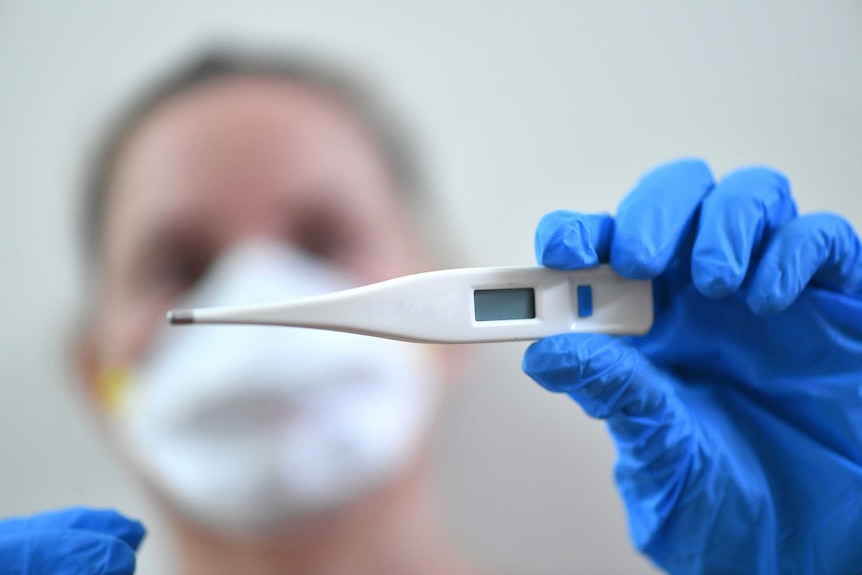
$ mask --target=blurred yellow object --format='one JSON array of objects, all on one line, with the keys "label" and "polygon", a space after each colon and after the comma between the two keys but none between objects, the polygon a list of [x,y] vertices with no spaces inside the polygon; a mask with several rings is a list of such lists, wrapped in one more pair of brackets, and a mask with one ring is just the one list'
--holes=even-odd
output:
[{"label": "blurred yellow object", "polygon": [[111,367],[101,374],[98,380],[96,390],[97,398],[100,404],[107,410],[112,413],[116,413],[120,410],[123,399],[131,377],[131,370],[127,367]]}]

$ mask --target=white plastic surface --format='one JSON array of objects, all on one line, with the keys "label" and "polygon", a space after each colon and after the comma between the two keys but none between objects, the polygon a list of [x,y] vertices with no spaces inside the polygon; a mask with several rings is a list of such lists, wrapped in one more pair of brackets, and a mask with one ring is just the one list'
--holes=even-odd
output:
[{"label": "white plastic surface", "polygon": [[[529,340],[565,332],[585,332],[638,335],[648,332],[653,322],[652,284],[650,280],[630,280],[617,275],[608,264],[582,270],[564,271],[540,267],[466,268],[421,273],[330,294],[275,304],[233,308],[215,308],[191,310],[192,323],[245,324],[277,325],[335,330],[416,342],[460,343]],[[532,288],[535,292],[535,317],[530,319],[475,321],[474,290]],[[592,314],[587,317],[579,316],[578,286],[590,286],[592,293]]]}]

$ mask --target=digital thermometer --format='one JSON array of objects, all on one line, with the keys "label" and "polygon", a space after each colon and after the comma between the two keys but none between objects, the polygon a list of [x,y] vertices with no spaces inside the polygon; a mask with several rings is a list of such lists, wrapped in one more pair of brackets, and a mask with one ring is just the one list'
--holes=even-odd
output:
[{"label": "digital thermometer", "polygon": [[466,268],[419,273],[339,292],[266,305],[169,311],[168,319],[171,324],[261,324],[334,330],[415,342],[459,343],[531,340],[565,332],[592,332],[614,334],[645,334],[654,321],[651,280],[630,280],[617,275],[608,264],[595,267],[573,271],[564,271],[541,267]]}]

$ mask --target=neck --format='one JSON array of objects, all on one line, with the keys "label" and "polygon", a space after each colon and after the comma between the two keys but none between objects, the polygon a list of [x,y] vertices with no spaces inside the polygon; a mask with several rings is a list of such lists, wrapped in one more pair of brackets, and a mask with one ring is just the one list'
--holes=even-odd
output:
[{"label": "neck", "polygon": [[410,573],[449,575],[465,575],[472,573],[448,545],[439,528],[428,482],[427,464],[423,464],[394,484],[327,517],[310,520],[299,530],[293,530],[264,539],[246,540],[229,539],[203,530],[176,516],[170,518],[177,535],[177,547],[185,575],[224,575],[242,573],[258,575],[286,575],[290,574],[317,575],[384,575]]}]

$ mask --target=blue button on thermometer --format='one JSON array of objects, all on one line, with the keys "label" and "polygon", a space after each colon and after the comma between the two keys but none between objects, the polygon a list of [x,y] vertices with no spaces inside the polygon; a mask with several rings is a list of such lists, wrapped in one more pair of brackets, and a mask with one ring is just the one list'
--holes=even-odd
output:
[{"label": "blue button on thermometer", "polygon": [[278,303],[241,307],[176,310],[167,313],[171,324],[261,324],[334,330],[415,342],[460,343],[529,340],[566,332],[586,332],[639,335],[649,331],[654,319],[651,280],[630,280],[617,275],[608,264],[582,270],[564,271],[541,267],[470,268],[435,271],[406,276],[348,290]]}]

